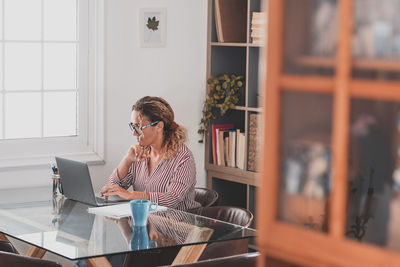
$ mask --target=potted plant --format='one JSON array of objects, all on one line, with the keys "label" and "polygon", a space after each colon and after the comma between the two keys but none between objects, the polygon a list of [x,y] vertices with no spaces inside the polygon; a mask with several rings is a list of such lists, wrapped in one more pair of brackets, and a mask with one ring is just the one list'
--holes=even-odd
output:
[{"label": "potted plant", "polygon": [[200,127],[198,132],[201,136],[201,140],[198,141],[203,144],[204,136],[208,135],[210,120],[211,118],[216,119],[215,109],[214,108],[218,106],[220,110],[220,115],[222,116],[230,109],[234,108],[237,103],[238,103],[240,94],[239,90],[243,85],[242,76],[237,75],[233,74],[223,74],[216,77],[211,76],[207,81],[208,91],[204,104],[203,109],[203,115],[200,122]]}]

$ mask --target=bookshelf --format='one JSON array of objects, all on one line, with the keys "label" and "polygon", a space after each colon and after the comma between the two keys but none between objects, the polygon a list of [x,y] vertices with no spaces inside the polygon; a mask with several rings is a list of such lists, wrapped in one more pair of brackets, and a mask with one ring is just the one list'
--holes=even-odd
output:
[{"label": "bookshelf", "polygon": [[[256,190],[258,183],[258,173],[254,171],[249,171],[247,166],[248,152],[250,114],[262,114],[263,109],[259,102],[260,98],[258,89],[259,87],[259,58],[264,45],[251,42],[251,22],[252,12],[261,12],[261,0],[249,0],[241,1],[240,6],[245,6],[244,10],[235,12],[244,12],[246,19],[244,21],[246,28],[246,38],[240,42],[219,42],[217,34],[215,14],[215,0],[208,0],[208,34],[207,73],[208,77],[223,74],[234,74],[243,76],[244,85],[240,92],[240,99],[236,107],[230,110],[222,117],[218,116],[215,120],[211,120],[210,125],[210,129],[212,124],[226,124],[231,123],[237,128],[245,133],[246,147],[244,154],[245,160],[245,164],[244,169],[230,167],[213,164],[212,141],[212,131],[210,130],[208,138],[205,141],[205,167],[207,171],[207,186],[217,191],[220,197],[220,205],[236,206],[249,209],[255,216],[255,202]],[[227,19],[221,16],[221,20]]]},{"label": "bookshelf", "polygon": [[266,64],[264,137],[262,148],[264,152],[258,184],[257,210],[258,216],[258,248],[261,253],[259,266],[265,266],[273,259],[279,259],[292,265],[309,266],[397,266],[400,259],[400,238],[395,238],[400,232],[391,225],[398,225],[400,214],[395,208],[399,199],[392,193],[396,168],[399,164],[400,146],[400,23],[389,10],[397,10],[400,6],[399,1],[327,0],[284,0],[280,1],[264,1],[268,8],[268,44],[265,59]]}]

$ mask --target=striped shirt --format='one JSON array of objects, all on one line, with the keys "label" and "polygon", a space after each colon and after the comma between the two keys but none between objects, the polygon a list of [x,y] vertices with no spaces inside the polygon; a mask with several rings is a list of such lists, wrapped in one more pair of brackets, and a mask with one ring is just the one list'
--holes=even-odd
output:
[{"label": "striped shirt", "polygon": [[194,157],[186,145],[182,145],[175,157],[167,160],[162,160],[153,170],[149,175],[149,158],[143,161],[137,161],[133,162],[126,176],[120,179],[117,169],[114,170],[109,179],[110,183],[119,185],[125,189],[132,185],[134,191],[145,191],[149,193],[150,197],[150,201],[157,203],[160,205],[180,210],[186,210],[200,207],[200,204],[194,200],[195,196],[196,173]]}]

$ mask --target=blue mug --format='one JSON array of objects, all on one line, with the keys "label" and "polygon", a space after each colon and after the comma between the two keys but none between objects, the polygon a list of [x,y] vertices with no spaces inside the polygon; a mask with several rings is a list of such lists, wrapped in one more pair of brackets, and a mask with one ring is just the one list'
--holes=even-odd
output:
[{"label": "blue mug", "polygon": [[130,204],[133,220],[134,218],[134,225],[137,226],[146,226],[149,211],[156,210],[158,205],[157,203],[153,203],[148,200],[133,200],[129,202],[131,203]]},{"label": "blue mug", "polygon": [[156,248],[158,243],[154,240],[150,240],[148,235],[147,228],[146,226],[134,226],[132,234],[130,244],[130,249],[133,250],[140,250],[152,248]]}]

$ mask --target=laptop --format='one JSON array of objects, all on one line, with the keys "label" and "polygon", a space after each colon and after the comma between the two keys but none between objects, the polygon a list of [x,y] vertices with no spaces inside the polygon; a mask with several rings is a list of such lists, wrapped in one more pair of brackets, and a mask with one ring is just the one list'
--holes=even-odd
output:
[{"label": "laptop", "polygon": [[64,196],[69,199],[85,203],[86,204],[94,206],[102,206],[116,204],[127,201],[117,196],[110,196],[106,201],[105,197],[100,197],[99,193],[96,197],[94,192],[90,175],[88,165],[85,163],[68,159],[57,157],[55,157],[57,166],[59,170],[60,174],[61,183]]}]

